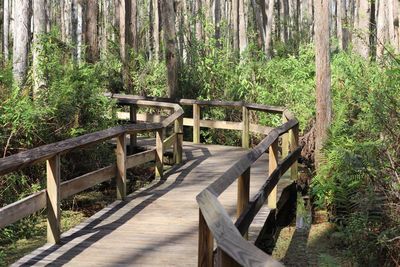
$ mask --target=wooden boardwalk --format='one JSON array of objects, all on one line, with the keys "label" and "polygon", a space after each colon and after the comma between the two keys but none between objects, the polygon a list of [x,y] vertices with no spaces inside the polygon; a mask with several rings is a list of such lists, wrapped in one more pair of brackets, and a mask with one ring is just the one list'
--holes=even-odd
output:
[{"label": "wooden boardwalk", "polygon": [[[224,146],[184,143],[184,162],[180,165],[174,167],[167,172],[163,180],[155,181],[148,186],[130,195],[126,201],[116,201],[81,224],[62,235],[61,245],[46,245],[19,260],[13,266],[139,266],[197,266],[198,228],[199,209],[195,198],[197,194],[234,164],[246,150],[241,148]],[[251,168],[251,183],[250,196],[254,195],[265,181],[268,167],[267,158],[264,154]],[[233,219],[235,214],[237,188],[236,183],[220,196],[221,202],[225,207]],[[255,239],[268,214],[268,209],[265,204],[250,228],[250,239]],[[282,178],[278,187],[279,190],[289,183],[288,179]]]}]

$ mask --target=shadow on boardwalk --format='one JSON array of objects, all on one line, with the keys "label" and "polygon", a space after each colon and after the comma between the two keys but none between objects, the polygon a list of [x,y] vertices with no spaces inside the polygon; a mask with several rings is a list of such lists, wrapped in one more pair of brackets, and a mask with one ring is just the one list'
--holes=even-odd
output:
[{"label": "shadow on boardwalk", "polygon": [[[25,260],[22,266],[31,266],[47,257],[69,243],[75,242],[76,239],[84,235],[90,235],[89,237],[77,243],[50,262],[45,266],[60,266],[67,263],[86,249],[104,237],[111,234],[118,228],[158,199],[181,184],[185,179],[189,173],[201,164],[205,160],[211,156],[210,152],[206,147],[192,146],[185,146],[185,152],[186,160],[182,165],[173,167],[166,175],[164,179],[159,180],[152,185],[138,193],[134,193],[127,197],[126,201],[116,202],[105,212],[93,217],[94,219],[82,228],[78,228],[75,232],[62,238],[61,245],[55,245],[51,246],[37,254]],[[139,204],[134,206],[133,208],[118,218],[118,219],[104,225],[97,226],[125,207],[133,200],[145,196],[149,196]],[[164,244],[160,242],[156,244],[149,244],[146,248],[135,251],[136,252],[128,257],[137,260],[142,255],[145,250],[151,250]],[[186,235],[192,234],[195,229],[181,232],[179,235],[169,237],[162,242],[167,244],[176,240],[180,239]],[[170,177],[175,174],[177,174],[174,181],[169,185],[161,190],[157,190],[167,182]],[[200,149],[201,156],[194,156],[193,153]]]}]

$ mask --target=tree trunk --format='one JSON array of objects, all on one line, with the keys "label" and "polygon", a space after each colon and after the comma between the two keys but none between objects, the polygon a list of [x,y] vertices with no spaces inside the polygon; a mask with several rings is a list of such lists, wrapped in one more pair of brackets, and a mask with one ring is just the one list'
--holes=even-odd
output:
[{"label": "tree trunk", "polygon": [[14,25],[15,27],[13,31],[14,35],[13,58],[13,76],[16,83],[20,86],[25,82],[26,75],[27,71],[28,61],[29,39],[30,29],[30,1],[24,0],[15,0],[15,6],[19,8],[15,8]]},{"label": "tree trunk", "polygon": [[220,45],[219,38],[220,40],[220,31],[221,13],[221,0],[215,0],[214,12],[215,22],[215,34],[216,44],[218,48]]},{"label": "tree trunk", "polygon": [[367,59],[369,56],[369,29],[370,11],[370,7],[368,1],[362,0],[357,0],[357,11],[358,11],[355,15],[356,21],[355,19],[355,24],[354,45],[357,52],[363,57]]},{"label": "tree trunk", "polygon": [[135,0],[133,2],[132,0],[130,5],[131,9],[130,11],[129,30],[129,39],[130,37],[129,43],[131,48],[136,52],[138,51],[138,45],[137,32],[138,28],[137,21],[137,13],[138,15],[137,6],[137,1]]},{"label": "tree trunk", "polygon": [[329,42],[329,10],[328,1],[322,0],[316,0],[315,3],[316,14],[315,19],[315,35],[316,57],[316,146],[315,161],[317,169],[320,166],[322,157],[322,148],[327,137],[328,128],[331,121],[331,101],[330,90],[331,86],[330,77],[330,58],[329,53],[330,49]]},{"label": "tree trunk", "polygon": [[34,80],[33,97],[35,98],[40,88],[45,85],[43,74],[39,67],[39,59],[42,48],[43,49],[40,43],[40,35],[46,32],[46,0],[33,0],[33,16],[34,32],[33,39],[34,43],[33,52],[33,74]]},{"label": "tree trunk", "polygon": [[387,11],[387,0],[378,0],[377,11],[377,50],[376,55],[378,59],[382,58],[384,52],[384,48],[386,41],[387,43],[388,38]]},{"label": "tree trunk", "polygon": [[10,19],[10,0],[4,0],[3,15],[3,53],[5,62],[7,62],[9,58],[9,39]]},{"label": "tree trunk", "polygon": [[160,32],[159,17],[159,4],[158,0],[152,0],[153,2],[153,12],[154,16],[153,33],[153,37],[154,53],[154,57],[158,62],[160,55],[160,41],[159,36]]},{"label": "tree trunk", "polygon": [[265,34],[266,38],[265,43],[265,51],[267,58],[270,58],[271,56],[271,47],[272,37],[273,31],[272,33],[272,28],[274,21],[274,0],[268,0],[268,5],[267,7],[268,9],[266,10],[267,18],[265,26]]},{"label": "tree trunk", "polygon": [[239,47],[240,53],[244,52],[247,47],[247,31],[246,26],[247,22],[246,17],[246,10],[247,6],[245,4],[244,0],[239,0],[239,43]]},{"label": "tree trunk", "polygon": [[164,36],[165,50],[165,55],[167,68],[168,88],[168,97],[175,99],[177,96],[177,60],[175,40],[176,40],[175,23],[175,15],[173,1],[167,0],[162,0],[162,16]]},{"label": "tree trunk", "polygon": [[98,8],[98,4],[96,0],[88,0],[87,2],[86,19],[86,24],[85,37],[87,46],[86,57],[88,62],[91,63],[95,63],[99,58],[98,37],[97,26]]},{"label": "tree trunk", "polygon": [[203,22],[201,21],[202,15],[201,17],[202,11],[202,0],[194,0],[195,2],[196,10],[195,8],[196,24],[196,37],[197,41],[202,41],[203,39],[203,30],[202,26]]},{"label": "tree trunk", "polygon": [[82,55],[84,39],[83,33],[84,25],[84,16],[83,18],[84,12],[84,7],[82,2],[81,1],[77,1],[77,25],[76,29],[77,47],[77,59],[78,63],[80,63],[82,59]]},{"label": "tree trunk", "polygon": [[239,51],[239,1],[242,1],[240,0],[232,0],[232,21],[233,39],[233,47],[234,51]]}]

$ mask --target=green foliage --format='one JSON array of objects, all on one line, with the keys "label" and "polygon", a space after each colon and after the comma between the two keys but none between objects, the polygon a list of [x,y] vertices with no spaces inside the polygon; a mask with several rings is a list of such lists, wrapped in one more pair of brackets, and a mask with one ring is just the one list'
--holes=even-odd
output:
[{"label": "green foliage", "polygon": [[[39,68],[41,75],[42,84],[34,100],[29,92],[32,92],[33,82],[30,77],[25,88],[18,88],[12,85],[11,72],[8,67],[0,70],[0,133],[1,155],[9,155],[27,149],[111,127],[115,124],[115,117],[112,111],[114,103],[103,95],[105,83],[103,79],[101,64],[92,65],[83,62],[79,64],[70,57],[71,48],[58,40],[57,33],[41,36],[42,49],[39,50]],[[11,203],[41,189],[44,175],[44,165],[40,164],[2,177],[0,184],[0,205]],[[102,146],[100,148],[90,149],[77,153],[73,152],[62,158],[63,172],[63,178],[70,178],[89,169],[89,165],[104,164],[112,154],[110,147]],[[28,237],[35,233],[34,226],[38,219],[37,215],[32,215],[0,231],[0,239],[2,243],[14,241],[18,237]]]},{"label": "green foliage", "polygon": [[400,231],[398,215],[400,211],[398,207],[400,191],[398,176],[400,169],[399,155],[400,117],[399,111],[400,101],[400,70],[397,64],[388,65],[383,68],[375,63],[367,62],[359,57],[342,53],[337,55],[333,59],[332,78],[334,91],[334,118],[329,138],[324,149],[325,161],[318,175],[313,179],[313,192],[318,205],[329,209],[336,220],[341,225],[345,244],[353,251],[357,261],[363,265],[373,265],[388,259],[399,260],[397,253],[400,247],[400,242],[388,241],[400,235]]}]

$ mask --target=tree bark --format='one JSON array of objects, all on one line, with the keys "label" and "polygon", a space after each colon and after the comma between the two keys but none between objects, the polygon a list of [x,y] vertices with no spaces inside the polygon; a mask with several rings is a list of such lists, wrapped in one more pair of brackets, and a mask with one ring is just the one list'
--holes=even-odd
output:
[{"label": "tree bark", "polygon": [[159,36],[160,32],[159,15],[159,4],[158,0],[152,0],[153,2],[153,12],[154,16],[153,33],[153,38],[154,54],[154,58],[158,61],[160,57],[160,41]]},{"label": "tree bark", "polygon": [[328,130],[331,120],[331,95],[330,91],[331,87],[330,76],[330,58],[329,53],[330,49],[329,42],[329,10],[328,1],[322,0],[316,0],[315,3],[316,14],[315,19],[315,35],[316,57],[316,133],[316,146],[315,161],[317,169],[320,166],[322,157],[322,148],[327,137]]},{"label": "tree bark", "polygon": [[5,62],[7,62],[9,58],[9,39],[10,19],[10,0],[4,0],[3,15],[3,53]]},{"label": "tree bark", "polygon": [[239,1],[242,1],[240,0],[232,0],[232,23],[233,41],[233,47],[234,51],[239,51]]},{"label": "tree bark", "polygon": [[167,0],[162,0],[162,22],[164,34],[165,52],[166,63],[167,67],[168,89],[168,97],[174,99],[177,97],[177,61],[178,63],[177,57],[176,46],[175,42],[176,38],[175,25],[175,15],[173,1]]},{"label": "tree bark", "polygon": [[119,0],[119,22],[120,44],[120,53],[122,64],[122,76],[125,92],[132,92],[132,85],[130,77],[129,64],[129,54],[130,26],[129,28],[130,22],[130,10],[131,12],[130,0]]},{"label": "tree bark", "polygon": [[43,48],[40,42],[40,36],[46,32],[46,0],[33,0],[33,23],[34,32],[33,39],[34,43],[33,54],[33,74],[34,80],[33,97],[35,98],[41,87],[45,85],[43,74],[39,67],[39,59],[41,51]]},{"label": "tree bark", "polygon": [[132,0],[130,5],[131,9],[130,11],[129,30],[129,43],[131,48],[136,52],[138,51],[138,44],[137,33],[138,27],[137,18],[138,14],[137,5],[137,1],[135,0],[133,2]]},{"label": "tree bark", "polygon": [[86,18],[86,22],[85,37],[87,46],[86,57],[88,62],[91,63],[95,63],[99,58],[98,35],[97,28],[98,8],[98,4],[96,0],[88,0],[87,3]]},{"label": "tree bark", "polygon": [[247,39],[246,14],[246,6],[244,2],[244,0],[239,0],[239,8],[238,6],[239,12],[239,49],[240,53],[244,52],[246,50],[247,46]]},{"label": "tree bark", "polygon": [[13,31],[14,32],[13,61],[13,76],[16,83],[20,86],[24,84],[26,77],[28,62],[29,39],[30,31],[30,16],[31,10],[30,1],[24,0],[15,0],[15,6],[19,8],[15,8],[15,20],[14,25],[15,27]]},{"label": "tree bark", "polygon": [[378,59],[382,58],[384,51],[385,44],[388,40],[388,36],[387,13],[387,0],[378,0],[377,11],[377,50],[376,55]]},{"label": "tree bark", "polygon": [[370,7],[368,1],[362,0],[357,0],[357,13],[355,17],[356,18],[355,23],[354,45],[357,52],[363,57],[367,59],[369,56],[369,29],[370,11]]}]

